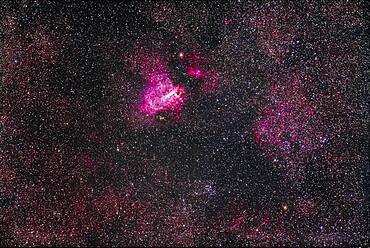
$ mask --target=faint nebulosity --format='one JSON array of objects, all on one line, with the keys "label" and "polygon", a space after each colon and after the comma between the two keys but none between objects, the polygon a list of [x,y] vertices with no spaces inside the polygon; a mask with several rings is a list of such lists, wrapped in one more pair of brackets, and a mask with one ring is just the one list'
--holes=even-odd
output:
[{"label": "faint nebulosity", "polygon": [[368,13],[365,1],[81,1],[4,0],[0,10],[0,246],[288,246],[368,246],[369,188],[369,110],[368,99],[369,58]]}]

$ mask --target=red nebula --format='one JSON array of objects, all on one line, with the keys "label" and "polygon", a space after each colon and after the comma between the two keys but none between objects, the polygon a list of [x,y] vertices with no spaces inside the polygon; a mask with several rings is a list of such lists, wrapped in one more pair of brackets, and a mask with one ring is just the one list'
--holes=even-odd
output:
[{"label": "red nebula", "polygon": [[303,163],[304,159],[316,149],[324,144],[328,138],[324,128],[322,122],[309,103],[303,92],[302,82],[297,77],[293,76],[288,78],[289,84],[285,85],[283,83],[278,86],[271,86],[270,91],[269,99],[273,102],[264,108],[261,114],[255,121],[253,125],[254,135],[256,141],[260,146],[260,148],[268,154],[270,158],[276,161],[281,158],[286,165],[293,164],[297,165]]},{"label": "red nebula", "polygon": [[187,74],[190,76],[197,78],[202,78],[206,76],[207,74],[208,73],[202,70],[198,67],[193,67],[189,66],[187,69]]},{"label": "red nebula", "polygon": [[143,96],[142,102],[140,106],[140,110],[145,113],[152,115],[156,115],[159,111],[168,110],[181,111],[182,105],[184,101],[183,97],[182,97],[185,92],[184,87],[180,86],[173,86],[172,82],[166,73],[163,76],[159,77],[158,76],[159,80],[153,80],[145,90]]},{"label": "red nebula", "polygon": [[231,19],[225,18],[224,19],[224,23],[225,25],[229,25],[232,21]]},{"label": "red nebula", "polygon": [[214,92],[217,88],[218,87],[218,83],[220,76],[218,72],[216,71],[210,71],[209,73],[208,71],[207,79],[201,86],[201,91],[205,93],[210,93]]},{"label": "red nebula", "polygon": [[260,240],[266,238],[266,234],[270,226],[271,219],[270,214],[266,212],[262,212],[257,209],[253,209],[252,211],[248,211],[244,208],[237,211],[232,215],[231,222],[228,226],[228,229],[233,233],[237,234],[242,239],[255,240],[253,241]]},{"label": "red nebula", "polygon": [[204,57],[196,53],[189,53],[185,54],[180,52],[181,58],[180,62],[185,66],[186,70],[188,76],[197,79],[204,79],[200,87],[200,91],[203,93],[210,93],[216,89],[218,85],[218,81],[220,77],[219,73],[217,71],[206,69],[204,69],[208,67],[208,63]]},{"label": "red nebula", "polygon": [[190,52],[185,54],[183,52],[181,58],[181,63],[186,67],[186,71],[188,76],[198,78],[202,78],[208,75],[207,71],[203,69],[206,65],[207,64],[204,58],[200,55],[199,54]]},{"label": "red nebula", "polygon": [[[145,82],[145,86],[139,94],[139,103],[134,108],[134,119],[142,124],[149,125],[155,125],[157,116],[162,120],[166,119],[170,122],[175,121],[179,121],[181,114],[186,92],[185,87],[181,85],[174,85],[171,77],[168,71],[168,63],[165,58],[161,54],[148,51],[144,51],[144,53],[136,57],[133,65],[139,74]],[[170,119],[165,118],[160,114],[162,113],[170,118]]]},{"label": "red nebula", "polygon": [[81,166],[82,164],[82,166],[87,168],[91,170],[91,168],[92,170],[95,164],[95,162],[89,153],[81,153],[79,156],[79,162]]}]

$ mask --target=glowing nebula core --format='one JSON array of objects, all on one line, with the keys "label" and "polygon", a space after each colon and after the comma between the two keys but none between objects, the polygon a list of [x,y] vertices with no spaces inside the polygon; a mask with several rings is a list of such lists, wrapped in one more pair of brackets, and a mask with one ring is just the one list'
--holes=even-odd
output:
[{"label": "glowing nebula core", "polygon": [[174,86],[165,82],[163,82],[155,85],[151,85],[147,87],[143,96],[143,100],[140,106],[140,110],[145,113],[152,115],[156,115],[159,111],[170,110],[176,110],[181,111],[182,107],[184,101],[182,96],[186,90],[181,86]]},{"label": "glowing nebula core", "polygon": [[184,101],[183,96],[185,92],[185,88],[179,85],[175,86],[174,85],[167,72],[162,72],[158,73],[153,73],[148,77],[149,79],[148,85],[143,93],[141,104],[139,106],[140,111],[150,115],[155,115],[161,111],[170,111],[181,112]]},{"label": "glowing nebula core", "polygon": [[187,72],[188,75],[192,77],[198,78],[202,78],[206,76],[208,74],[200,69],[201,68],[195,67],[188,67]]}]

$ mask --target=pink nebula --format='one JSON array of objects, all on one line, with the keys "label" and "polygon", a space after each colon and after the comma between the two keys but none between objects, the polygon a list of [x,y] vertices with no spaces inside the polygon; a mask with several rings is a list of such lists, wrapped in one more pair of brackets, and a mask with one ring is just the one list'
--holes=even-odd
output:
[{"label": "pink nebula", "polygon": [[185,87],[178,85],[173,85],[173,82],[168,73],[166,64],[162,63],[158,63],[150,72],[149,71],[145,77],[148,82],[147,88],[143,91],[142,100],[139,108],[141,112],[151,115],[155,115],[161,111],[174,111],[177,113],[181,112],[184,101],[183,95],[185,94]]},{"label": "pink nebula", "polygon": [[156,84],[150,85],[145,89],[143,96],[142,102],[140,106],[141,111],[151,115],[156,115],[159,111],[170,110],[181,111],[184,100],[183,95],[185,91],[184,87],[180,86],[173,86],[171,80],[167,78],[167,80],[162,81]]},{"label": "pink nebula", "polygon": [[205,77],[207,74],[208,73],[204,71],[198,67],[194,67],[190,66],[187,69],[187,74],[192,77],[199,78],[197,79]]},{"label": "pink nebula", "polygon": [[196,79],[202,78],[208,75],[207,71],[202,68],[207,64],[205,60],[201,55],[194,53],[190,52],[182,56],[181,58],[183,58],[181,62],[185,65],[187,74],[188,76],[198,78]]},{"label": "pink nebula", "polygon": [[224,18],[224,23],[225,25],[229,25],[232,21],[232,20],[228,18]]},{"label": "pink nebula", "polygon": [[267,153],[269,157],[275,161],[281,162],[287,165],[301,165],[312,152],[328,141],[328,135],[322,121],[314,110],[309,104],[303,90],[302,83],[299,78],[294,76],[288,78],[288,84],[281,83],[278,86],[270,88],[270,98],[272,103],[266,106],[259,117],[255,121],[253,125],[254,133],[254,137],[262,150]]},{"label": "pink nebula", "polygon": [[211,93],[215,91],[218,87],[218,82],[220,78],[220,73],[216,71],[211,69],[205,69],[209,67],[209,63],[204,57],[197,53],[191,52],[185,54],[181,52],[180,61],[186,68],[186,72],[188,76],[197,79],[203,79],[202,83],[199,90],[203,93]]}]

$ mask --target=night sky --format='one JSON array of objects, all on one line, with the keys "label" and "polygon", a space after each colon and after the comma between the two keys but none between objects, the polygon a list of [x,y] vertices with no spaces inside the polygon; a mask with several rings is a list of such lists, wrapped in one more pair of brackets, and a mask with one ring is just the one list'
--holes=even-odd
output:
[{"label": "night sky", "polygon": [[369,56],[368,15],[364,1],[121,1],[46,1],[41,0],[21,1],[3,0],[0,7],[0,246],[264,246],[297,245],[303,246],[368,245],[369,185]]}]

